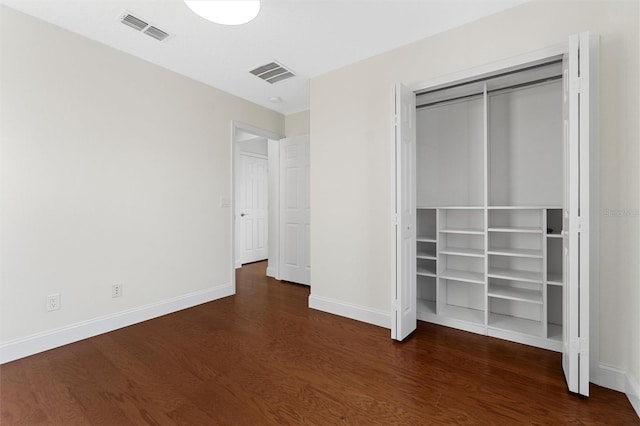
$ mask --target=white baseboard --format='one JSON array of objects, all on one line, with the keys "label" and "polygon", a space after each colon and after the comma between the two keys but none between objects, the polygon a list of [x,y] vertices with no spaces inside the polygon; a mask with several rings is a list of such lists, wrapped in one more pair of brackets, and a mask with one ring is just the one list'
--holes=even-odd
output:
[{"label": "white baseboard", "polygon": [[390,313],[369,308],[319,296],[310,295],[308,301],[309,308],[318,310],[345,317],[386,328],[391,328],[391,320]]},{"label": "white baseboard", "polygon": [[627,371],[614,367],[603,364],[600,364],[597,371],[591,373],[590,381],[595,384],[601,386],[620,392],[625,393],[631,404],[640,418],[640,387],[635,379]]},{"label": "white baseboard", "polygon": [[640,417],[640,385],[631,374],[626,374],[626,388],[625,392],[637,415]]},{"label": "white baseboard", "polygon": [[272,277],[278,279],[277,268],[269,266],[266,270],[266,274],[268,277]]},{"label": "white baseboard", "polygon": [[597,370],[590,373],[590,381],[595,384],[604,387],[621,392],[625,392],[625,383],[627,374],[625,370],[603,364],[599,364]]},{"label": "white baseboard", "polygon": [[235,294],[232,284],[226,284],[221,286],[199,291],[128,310],[82,322],[6,342],[0,345],[0,364],[5,363],[91,337],[131,325],[188,308]]}]

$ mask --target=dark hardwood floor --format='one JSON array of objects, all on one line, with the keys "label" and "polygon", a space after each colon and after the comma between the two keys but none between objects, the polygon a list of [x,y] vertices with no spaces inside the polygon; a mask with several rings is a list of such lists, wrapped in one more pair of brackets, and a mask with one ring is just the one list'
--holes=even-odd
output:
[{"label": "dark hardwood floor", "polygon": [[518,425],[523,424],[640,424],[625,395],[592,384],[590,398],[583,399],[567,393],[560,364],[560,354],[420,322],[417,331],[406,343],[390,341],[388,330],[306,308],[309,288],[265,278],[265,262],[246,266],[237,273],[237,295],[202,305],[0,366],[1,425],[114,425],[147,424],[158,425],[359,424],[363,425],[486,424]]}]

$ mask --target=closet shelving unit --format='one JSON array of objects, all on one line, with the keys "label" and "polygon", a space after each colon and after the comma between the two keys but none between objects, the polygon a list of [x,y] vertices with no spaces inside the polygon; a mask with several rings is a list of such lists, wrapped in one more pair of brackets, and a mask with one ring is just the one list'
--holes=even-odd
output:
[{"label": "closet shelving unit", "polygon": [[417,95],[416,197],[417,201],[417,318],[422,320],[558,351],[562,349],[563,292],[562,227],[563,206],[562,71],[561,61],[553,60],[548,63],[485,80],[479,80]]}]

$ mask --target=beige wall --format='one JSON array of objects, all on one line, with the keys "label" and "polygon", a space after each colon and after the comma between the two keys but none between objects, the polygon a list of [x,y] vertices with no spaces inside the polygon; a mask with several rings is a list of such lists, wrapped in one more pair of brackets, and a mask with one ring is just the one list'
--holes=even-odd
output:
[{"label": "beige wall", "polygon": [[391,93],[393,82],[413,84],[568,41],[568,36],[586,30],[601,36],[601,121],[600,190],[602,213],[597,219],[600,225],[600,292],[592,296],[598,298],[599,316],[593,325],[600,333],[600,363],[630,371],[637,382],[640,377],[639,321],[638,310],[640,216],[632,214],[622,218],[606,216],[603,210],[636,211],[640,207],[639,142],[639,68],[638,1],[596,1],[577,2],[559,1],[534,1],[467,25],[317,77],[311,80],[311,191],[313,198],[311,217],[312,295],[379,311],[390,312],[392,235],[390,226],[391,198]]},{"label": "beige wall", "polygon": [[[230,198],[230,141],[231,119],[278,133],[284,134],[284,116],[35,19],[3,6],[0,10],[1,94],[1,270],[0,343],[231,283],[230,208],[220,207],[220,197]],[[61,293],[62,310],[46,313],[45,297],[51,293]],[[122,282],[124,297],[111,299],[111,284]]]},{"label": "beige wall", "polygon": [[310,131],[310,110],[303,111],[285,116],[285,133],[286,137],[292,137],[302,135],[308,135]]}]

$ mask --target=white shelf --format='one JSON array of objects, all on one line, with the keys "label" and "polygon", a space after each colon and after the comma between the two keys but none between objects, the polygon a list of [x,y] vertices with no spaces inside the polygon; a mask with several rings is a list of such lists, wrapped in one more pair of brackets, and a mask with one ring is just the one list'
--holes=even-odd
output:
[{"label": "white shelf", "polygon": [[417,275],[424,276],[432,277],[436,277],[436,273],[435,269],[431,269],[424,266],[418,266],[417,269]]},{"label": "white shelf", "polygon": [[459,234],[480,235],[484,235],[484,230],[482,229],[459,228],[444,228],[439,230],[439,232],[444,233]]},{"label": "white shelf", "polygon": [[440,273],[439,277],[443,279],[452,280],[471,283],[478,284],[484,284],[485,282],[483,273],[479,273],[475,272],[447,269]]},{"label": "white shelf", "polygon": [[542,228],[538,227],[489,227],[488,230],[490,232],[514,233],[531,233],[542,234],[543,232]]},{"label": "white shelf", "polygon": [[435,315],[436,313],[436,303],[437,302],[424,299],[417,298],[417,311],[420,312],[425,313],[429,313]]},{"label": "white shelf", "polygon": [[460,248],[445,248],[440,250],[440,254],[449,255],[465,256],[470,257],[474,257],[485,258],[484,250],[480,249]]},{"label": "white shelf", "polygon": [[546,209],[550,210],[557,209],[562,209],[562,207],[537,206],[488,206],[489,211],[490,210],[539,210]]},{"label": "white shelf", "polygon": [[441,315],[447,317],[478,324],[484,325],[484,311],[475,309],[462,307],[453,305],[443,305],[441,311]]},{"label": "white shelf", "polygon": [[554,234],[556,233],[551,234],[547,233],[546,236],[548,238],[553,238],[562,239],[563,235],[561,234]]},{"label": "white shelf", "polygon": [[503,248],[489,248],[488,254],[491,255],[509,256],[514,257],[540,258],[542,258],[543,254],[542,250],[521,249]]},{"label": "white shelf", "polygon": [[488,292],[489,297],[518,301],[537,304],[542,304],[543,302],[542,292],[534,290],[498,285],[490,285]]},{"label": "white shelf", "polygon": [[438,209],[445,210],[484,210],[484,206],[441,206],[443,207],[438,207]]},{"label": "white shelf", "polygon": [[543,282],[542,272],[536,272],[515,270],[499,268],[490,268],[488,274],[489,277],[520,281],[524,282],[541,283]]},{"label": "white shelf", "polygon": [[437,242],[435,236],[425,236],[421,237],[417,237],[416,240],[418,242],[431,243],[435,243]]},{"label": "white shelf", "polygon": [[436,257],[435,252],[417,252],[416,254],[416,258],[420,259],[435,260],[436,260]]},{"label": "white shelf", "polygon": [[547,276],[547,284],[552,285],[562,286],[563,284],[563,279],[562,274],[556,274],[548,273]]},{"label": "white shelf", "polygon": [[491,328],[500,329],[531,336],[546,338],[544,335],[544,328],[542,322],[494,313],[489,313],[488,326]]}]

